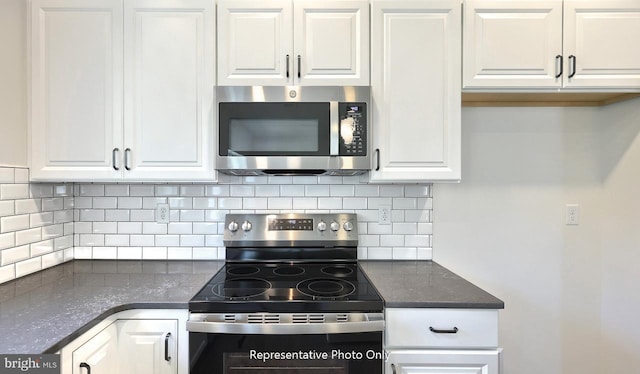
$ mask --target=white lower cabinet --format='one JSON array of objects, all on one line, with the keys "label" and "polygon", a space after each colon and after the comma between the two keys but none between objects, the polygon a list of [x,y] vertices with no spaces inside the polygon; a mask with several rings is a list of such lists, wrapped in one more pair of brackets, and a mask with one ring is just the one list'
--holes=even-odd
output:
[{"label": "white lower cabinet", "polygon": [[188,374],[188,336],[186,330],[186,320],[189,312],[185,310],[129,310],[112,315],[61,349],[61,373],[67,374]]},{"label": "white lower cabinet", "polygon": [[501,372],[501,350],[498,346],[498,310],[468,309],[393,308],[388,308],[385,312],[386,329],[385,334],[385,349],[389,355],[385,365],[385,374],[497,374]]}]

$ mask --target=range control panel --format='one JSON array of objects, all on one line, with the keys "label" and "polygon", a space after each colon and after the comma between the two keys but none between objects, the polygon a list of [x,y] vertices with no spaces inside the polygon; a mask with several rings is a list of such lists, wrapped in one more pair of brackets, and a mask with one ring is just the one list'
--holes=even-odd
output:
[{"label": "range control panel", "polygon": [[351,213],[329,214],[307,214],[291,213],[289,214],[227,214],[225,220],[224,241],[226,246],[259,246],[263,247],[274,246],[296,246],[303,245],[326,246],[352,246],[357,245],[358,236],[357,223],[357,215]]}]

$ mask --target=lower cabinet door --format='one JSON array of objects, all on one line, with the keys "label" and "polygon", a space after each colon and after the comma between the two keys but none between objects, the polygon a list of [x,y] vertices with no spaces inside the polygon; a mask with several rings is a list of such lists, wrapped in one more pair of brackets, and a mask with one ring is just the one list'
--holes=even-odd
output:
[{"label": "lower cabinet door", "polygon": [[115,324],[111,324],[78,348],[72,352],[72,374],[110,374],[117,373],[118,360],[117,357],[118,344],[117,339],[117,329]]},{"label": "lower cabinet door", "polygon": [[391,350],[385,365],[385,374],[440,374],[444,373],[451,374],[500,374],[500,361],[501,349],[494,350]]},{"label": "lower cabinet door", "polygon": [[178,372],[177,328],[178,320],[167,320],[121,319],[116,322],[118,333],[118,374],[174,374]]}]

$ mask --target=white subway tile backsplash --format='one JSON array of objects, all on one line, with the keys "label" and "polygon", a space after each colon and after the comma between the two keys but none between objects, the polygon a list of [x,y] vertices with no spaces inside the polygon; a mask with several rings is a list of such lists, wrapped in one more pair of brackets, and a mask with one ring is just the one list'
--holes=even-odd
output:
[{"label": "white subway tile backsplash", "polygon": [[[279,191],[280,196],[295,197],[300,197],[305,196],[305,186],[301,185],[283,185],[279,187]],[[278,196],[277,190],[272,193],[265,196]],[[278,187],[276,186],[268,186],[271,187]]]},{"label": "white subway tile backsplash", "polygon": [[243,198],[243,206],[242,204],[243,209],[248,210],[263,209],[267,209],[268,205],[267,198],[257,198],[249,197],[247,198]]},{"label": "white subway tile backsplash", "polygon": [[356,185],[354,190],[355,194],[355,196],[370,197],[375,197],[379,196],[379,186],[369,185]]},{"label": "white subway tile backsplash", "polygon": [[36,213],[30,214],[30,227],[34,228],[35,227],[40,227],[44,226],[51,225],[54,223],[54,212],[45,212],[43,213]]},{"label": "white subway tile backsplash", "polygon": [[168,224],[168,234],[192,234],[193,232],[193,224],[190,222],[172,222]]},{"label": "white subway tile backsplash", "polygon": [[329,196],[330,194],[330,186],[326,185],[309,185],[305,186],[305,196],[318,197]]},{"label": "white subway tile backsplash", "polygon": [[53,186],[49,184],[31,184],[29,185],[30,197],[33,198],[42,198],[53,197]]},{"label": "white subway tile backsplash", "polygon": [[318,184],[326,184],[333,185],[342,184],[343,182],[343,178],[339,176],[318,176]]},{"label": "white subway tile backsplash", "polygon": [[74,209],[75,207],[75,198],[73,197],[63,197],[63,209]]},{"label": "white subway tile backsplash", "polygon": [[73,185],[69,184],[61,184],[59,185],[54,185],[53,190],[53,196],[56,197],[68,197],[73,196]]},{"label": "white subway tile backsplash", "polygon": [[15,171],[15,182],[13,183],[25,183],[23,184],[29,183],[29,169],[23,168],[16,168]]},{"label": "white subway tile backsplash", "polygon": [[143,249],[142,258],[148,260],[166,260],[167,258],[167,248],[165,247],[144,247]]},{"label": "white subway tile backsplash", "polygon": [[[104,215],[104,220],[106,221],[125,222],[130,221],[130,211],[128,210],[105,210],[107,211],[102,211]],[[83,220],[82,217],[82,210],[81,213],[81,220]]]},{"label": "white subway tile backsplash", "polygon": [[[73,230],[74,226],[74,222],[69,222],[71,223],[66,223],[62,224],[63,228],[64,235],[73,235],[74,231]],[[44,236],[44,232],[47,227],[44,227],[43,230],[43,238]],[[48,226],[51,227],[57,226],[55,225],[53,226]]]},{"label": "white subway tile backsplash", "polygon": [[317,198],[313,197],[305,197],[295,198],[296,197],[292,198],[292,208],[295,209],[301,209],[308,210],[306,209],[312,210],[317,209],[318,205],[318,203]]},{"label": "white subway tile backsplash", "polygon": [[42,269],[44,269],[58,265],[64,262],[65,262],[65,256],[63,251],[59,251],[57,252],[50,253],[43,256],[42,257]]},{"label": "white subway tile backsplash", "polygon": [[[116,259],[117,257],[117,248],[115,247],[93,247],[92,255],[92,259]],[[128,247],[131,248],[136,248],[134,247]]]},{"label": "white subway tile backsplash", "polygon": [[41,257],[36,257],[31,259],[22,261],[15,264],[16,270],[16,278],[24,276],[42,270],[42,264]]},{"label": "white subway tile backsplash", "polygon": [[430,218],[429,211],[427,210],[405,210],[405,221],[408,222],[415,222],[419,223],[424,222],[430,222]]},{"label": "white subway tile backsplash", "polygon": [[25,199],[29,198],[29,184],[0,184],[0,200],[8,200]]},{"label": "white subway tile backsplash", "polygon": [[299,176],[295,178],[292,178],[292,184],[305,185],[318,184],[318,177],[316,176]]},{"label": "white subway tile backsplash", "polygon": [[230,186],[226,185],[209,185],[205,187],[206,195],[207,196],[219,197],[229,196],[230,194]]},{"label": "white subway tile backsplash", "polygon": [[417,248],[405,247],[397,247],[392,249],[392,259],[397,260],[416,260],[417,258]]},{"label": "white subway tile backsplash", "polygon": [[180,213],[180,221],[185,222],[200,222],[204,221],[204,210],[181,210]]},{"label": "white subway tile backsplash", "polygon": [[367,226],[368,234],[374,234],[378,235],[387,234],[392,234],[392,226],[390,225],[383,224],[379,224],[376,222],[369,222]]},{"label": "white subway tile backsplash", "polygon": [[217,223],[205,222],[196,222],[198,223],[193,223],[193,234],[217,234],[218,232],[217,228]]},{"label": "white subway tile backsplash", "polygon": [[92,196],[90,197],[99,196],[105,196],[105,187],[104,185],[96,184],[81,184],[79,187],[79,195],[82,196]]},{"label": "white subway tile backsplash", "polygon": [[381,235],[380,238],[380,245],[386,247],[400,247],[404,245],[404,235]]},{"label": "white subway tile backsplash", "polygon": [[218,253],[217,248],[207,247],[201,247],[199,248],[193,248],[193,259],[196,260],[209,260],[224,259],[224,257],[220,258]]},{"label": "white subway tile backsplash", "polygon": [[143,234],[167,234],[168,230],[167,228],[168,224],[164,224],[152,222],[143,222]]},{"label": "white subway tile backsplash", "polygon": [[388,260],[393,259],[393,249],[388,247],[368,247],[367,252],[367,258],[373,260]]},{"label": "white subway tile backsplash", "polygon": [[190,260],[193,258],[192,255],[192,248],[186,247],[168,247],[167,250],[167,259],[172,260]]},{"label": "white subway tile backsplash", "polygon": [[15,170],[17,169],[11,168],[0,167],[0,184],[10,184],[15,183]]},{"label": "white subway tile backsplash", "polygon": [[400,185],[382,185],[384,186],[380,186],[379,195],[379,196],[384,197],[403,197],[404,195],[404,186]]},{"label": "white subway tile backsplash", "polygon": [[13,247],[15,246],[15,232],[12,232],[8,233],[0,234],[0,250]]},{"label": "white subway tile backsplash", "polygon": [[205,196],[205,186],[201,185],[184,185],[180,186],[180,196],[194,197],[198,197]]},{"label": "white subway tile backsplash", "polygon": [[353,185],[331,185],[330,188],[330,196],[344,197],[348,197],[356,195],[355,194],[355,189]]},{"label": "white subway tile backsplash", "polygon": [[415,198],[393,198],[392,205],[393,209],[417,209],[417,199]]},{"label": "white subway tile backsplash", "polygon": [[30,256],[32,257],[41,256],[47,253],[49,253],[53,251],[54,247],[54,241],[52,240],[48,240],[39,242],[30,245]]},{"label": "white subway tile backsplash", "polygon": [[281,185],[288,184],[292,184],[292,178],[294,177],[288,176],[268,176],[268,184],[283,184]]},{"label": "white subway tile backsplash", "polygon": [[154,185],[130,185],[129,188],[129,195],[132,196],[150,197],[155,195],[155,190]]},{"label": "white subway tile backsplash", "polygon": [[80,246],[104,246],[104,235],[100,234],[81,234],[79,235],[80,239]]},{"label": "white subway tile backsplash", "polygon": [[405,237],[405,241],[404,245],[410,247],[426,247],[430,246],[430,237],[427,235],[408,235],[406,236]]},{"label": "white subway tile backsplash", "polygon": [[156,245],[155,243],[155,239],[154,235],[130,235],[129,240],[129,244],[130,246],[139,247],[151,247]]},{"label": "white subway tile backsplash", "polygon": [[276,185],[268,185],[264,184],[266,185],[257,185],[255,186],[254,195],[257,197],[276,197],[280,195],[280,186]]},{"label": "white subway tile backsplash", "polygon": [[54,249],[55,251],[67,249],[73,247],[73,240],[71,235],[67,236],[66,236],[54,239]]},{"label": "white subway tile backsplash", "polygon": [[130,194],[130,186],[128,185],[108,184],[110,185],[105,185],[105,189],[104,192],[105,196],[129,196]]},{"label": "white subway tile backsplash", "polygon": [[16,245],[19,246],[26,244],[34,243],[42,240],[41,232],[41,228],[36,228],[26,230],[18,231],[15,234]]},{"label": "white subway tile backsplash", "polygon": [[12,265],[2,266],[0,268],[0,283],[2,283],[15,279],[15,265],[11,264]]},{"label": "white subway tile backsplash", "polygon": [[409,185],[405,187],[405,197],[426,197],[430,196],[430,186],[424,185]]},{"label": "white subway tile backsplash", "polygon": [[62,210],[64,207],[64,198],[58,197],[54,198],[43,198],[41,201],[41,207],[42,211],[49,211]]},{"label": "white subway tile backsplash", "polygon": [[74,249],[74,258],[77,259],[92,259],[92,255],[93,249],[92,247],[83,247],[75,246]]},{"label": "white subway tile backsplash", "polygon": [[292,209],[292,198],[288,197],[275,197],[273,198],[268,198],[267,203],[267,208],[270,209],[274,209],[278,210],[285,209]]},{"label": "white subway tile backsplash", "polygon": [[394,234],[412,235],[417,234],[417,223],[392,223],[393,231]]},{"label": "white subway tile backsplash", "polygon": [[9,232],[23,230],[30,228],[30,216],[27,214],[23,215],[9,216],[0,218],[0,233],[4,233]]},{"label": "white subway tile backsplash", "polygon": [[143,207],[143,201],[142,197],[118,197],[117,200],[117,208],[120,209],[142,209]]},{"label": "white subway tile backsplash", "polygon": [[326,197],[319,197],[318,200],[318,209],[330,210],[333,209],[341,209],[343,208],[342,203],[342,198],[336,197],[324,198]]},{"label": "white subway tile backsplash", "polygon": [[432,224],[433,223],[418,223],[417,233],[423,235],[430,235],[433,233]]},{"label": "white subway tile backsplash", "polygon": [[206,246],[209,247],[220,247],[224,246],[223,239],[223,235],[206,235]]},{"label": "white subway tile backsplash", "polygon": [[129,238],[130,236],[129,235],[121,234],[108,234],[106,235],[105,236],[105,246],[113,246],[118,247],[129,246],[130,244]]},{"label": "white subway tile backsplash", "polygon": [[110,217],[106,217],[104,210],[86,209],[82,209],[81,208],[79,218],[80,216],[80,221],[87,222],[105,221],[105,217],[108,221],[112,221],[114,220]]},{"label": "white subway tile backsplash", "polygon": [[178,235],[156,235],[155,238],[155,246],[171,247],[175,247],[180,246],[180,236]]},{"label": "white subway tile backsplash", "polygon": [[235,197],[248,197],[255,196],[254,187],[253,185],[231,185],[230,188],[230,196]]},{"label": "white subway tile backsplash", "polygon": [[197,198],[193,198],[193,208],[196,209],[215,209],[217,206],[217,199],[214,197],[195,197]]},{"label": "white subway tile backsplash", "polygon": [[62,210],[53,212],[54,214],[54,223],[58,224],[59,223],[73,222],[74,220],[74,211],[72,210]]},{"label": "white subway tile backsplash", "polygon": [[10,264],[15,263],[22,260],[29,259],[30,255],[30,245],[22,245],[24,246],[19,246],[7,249],[0,251],[0,266],[4,266]]},{"label": "white subway tile backsplash", "polygon": [[[15,214],[23,214],[34,213],[42,211],[42,199],[25,199],[23,200],[15,200]],[[0,201],[0,216],[13,215],[14,213],[13,205],[11,201]],[[10,211],[7,209],[6,215],[3,211],[5,207],[11,207]]]},{"label": "white subway tile backsplash", "polygon": [[392,198],[386,197],[381,197],[377,198],[373,197],[368,199],[368,209],[378,209],[382,207],[390,207],[392,204]]},{"label": "white subway tile backsplash", "polygon": [[176,197],[174,198],[168,198],[168,203],[170,207],[170,209],[192,209],[193,207],[193,198],[181,197]]},{"label": "white subway tile backsplash", "polygon": [[179,194],[179,187],[174,185],[156,185],[155,188],[155,196],[178,196]]},{"label": "white subway tile backsplash", "polygon": [[268,177],[266,176],[247,176],[243,177],[242,182],[244,184],[267,184],[268,182]]},{"label": "white subway tile backsplash", "polygon": [[346,209],[366,209],[367,207],[367,200],[366,198],[358,197],[359,198],[353,197],[346,197],[348,198],[343,198],[343,208]]},{"label": "white subway tile backsplash", "polygon": [[[42,227],[42,238],[43,240],[56,238],[65,235],[64,229],[64,225],[67,225],[65,224],[56,224],[58,225],[53,225]],[[74,233],[72,229],[70,234]]]},{"label": "white subway tile backsplash", "polygon": [[205,235],[180,235],[180,246],[193,247],[201,247],[205,245]]},{"label": "white subway tile backsplash", "polygon": [[378,235],[373,235],[367,234],[365,235],[359,235],[359,245],[365,247],[376,247],[380,245],[380,236]]},{"label": "white subway tile backsplash", "polygon": [[143,209],[152,209],[156,210],[157,204],[164,204],[168,203],[168,199],[167,198],[155,197],[143,197]]},{"label": "white subway tile backsplash", "polygon": [[420,209],[432,210],[433,208],[433,199],[431,198],[418,198],[417,201],[417,207]]},{"label": "white subway tile backsplash", "polygon": [[222,198],[218,198],[218,207],[221,209],[242,209],[242,204],[243,200],[242,198],[232,197],[224,197]]},{"label": "white subway tile backsplash", "polygon": [[121,234],[142,234],[142,223],[140,222],[118,222],[118,233]]},{"label": "white subway tile backsplash", "polygon": [[[16,214],[20,214],[29,213],[29,211],[22,210],[22,212],[17,212],[16,213],[15,208],[17,205],[17,200],[15,205],[13,201],[0,201],[0,217],[10,216]],[[26,200],[21,200],[24,201]]]},{"label": "white subway tile backsplash", "polygon": [[131,210],[130,213],[130,217],[131,221],[147,222],[151,222],[155,221],[155,211],[153,210]]},{"label": "white subway tile backsplash", "polygon": [[93,198],[89,197],[75,197],[74,200],[74,208],[79,209],[89,209],[93,207]]},{"label": "white subway tile backsplash", "polygon": [[88,234],[93,233],[93,223],[91,222],[76,222],[74,226],[75,230],[73,231],[77,234]]},{"label": "white subway tile backsplash", "polygon": [[226,214],[230,212],[227,210],[206,210],[205,213],[205,221],[210,222],[224,222],[225,217],[225,213]]}]

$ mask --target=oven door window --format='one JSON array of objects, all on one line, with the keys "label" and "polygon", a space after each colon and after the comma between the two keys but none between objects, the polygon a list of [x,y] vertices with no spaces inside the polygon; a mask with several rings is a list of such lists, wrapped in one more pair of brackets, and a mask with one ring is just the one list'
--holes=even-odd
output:
[{"label": "oven door window", "polygon": [[275,373],[292,374],[353,374],[358,373],[381,374],[383,366],[382,345],[382,332],[369,332],[366,333],[294,335],[246,335],[190,333],[190,355],[191,367],[190,374],[271,374]]},{"label": "oven door window", "polygon": [[219,103],[219,150],[221,156],[325,156],[330,154],[330,110],[329,103]]}]

